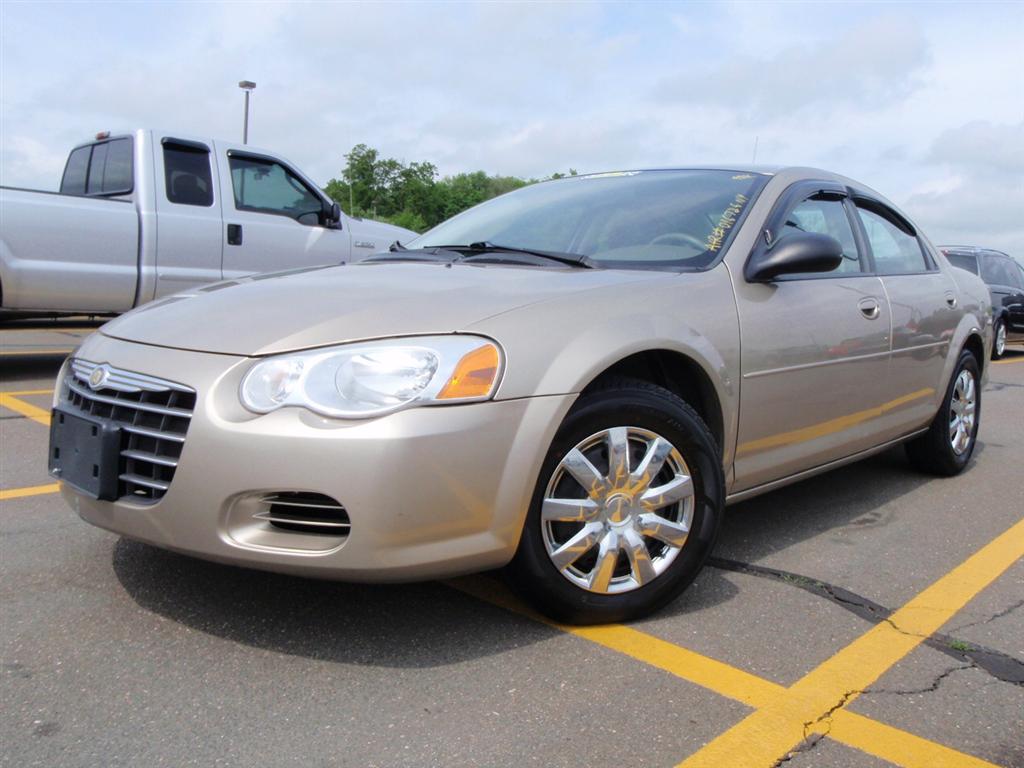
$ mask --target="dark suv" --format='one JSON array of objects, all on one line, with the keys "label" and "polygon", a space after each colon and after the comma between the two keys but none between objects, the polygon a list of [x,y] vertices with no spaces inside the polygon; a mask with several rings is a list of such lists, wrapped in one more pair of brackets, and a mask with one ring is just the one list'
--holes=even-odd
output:
[{"label": "dark suv", "polygon": [[993,310],[994,338],[992,358],[997,359],[1004,354],[1007,342],[1024,342],[1024,268],[1004,252],[968,246],[940,246],[941,250],[952,265],[979,275],[990,288]]}]

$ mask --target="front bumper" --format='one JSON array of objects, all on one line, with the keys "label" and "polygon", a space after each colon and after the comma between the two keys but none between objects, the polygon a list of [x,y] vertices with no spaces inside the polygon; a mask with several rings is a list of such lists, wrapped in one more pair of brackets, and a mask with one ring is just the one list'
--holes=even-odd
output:
[{"label": "front bumper", "polygon": [[[95,334],[76,353],[77,357],[186,384],[197,391],[196,405],[176,472],[164,497],[148,505],[129,500],[98,501],[63,483],[62,492],[71,507],[90,523],[137,540],[211,560],[304,575],[363,581],[417,580],[482,570],[506,564],[514,554],[543,458],[575,394],[460,405],[413,408],[376,419],[355,421],[331,420],[294,407],[256,417],[238,403],[238,384],[251,363],[249,358],[184,351],[125,342]],[[254,523],[245,506],[256,496],[279,491],[308,491],[333,497],[346,508],[352,527],[343,543],[323,549],[310,548],[308,536],[290,539],[287,533],[252,537]]]}]

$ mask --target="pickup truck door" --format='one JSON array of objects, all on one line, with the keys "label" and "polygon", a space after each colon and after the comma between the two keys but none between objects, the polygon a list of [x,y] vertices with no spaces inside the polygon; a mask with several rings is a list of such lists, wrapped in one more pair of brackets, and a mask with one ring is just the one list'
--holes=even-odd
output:
[{"label": "pickup truck door", "polygon": [[156,156],[156,188],[154,196],[158,220],[155,299],[197,285],[221,280],[222,241],[222,197],[213,179],[217,177],[216,159],[209,145],[203,142],[164,136],[154,149]]},{"label": "pickup truck door", "polygon": [[886,412],[883,419],[883,439],[895,439],[926,425],[933,419],[949,382],[943,379],[951,343],[964,311],[959,305],[957,287],[952,278],[941,270],[918,237],[913,226],[898,213],[879,201],[858,196],[854,199],[857,220],[872,258],[874,270],[881,280],[892,311],[891,358]]},{"label": "pickup truck door", "polygon": [[230,148],[220,154],[227,171],[221,174],[221,193],[225,202],[222,274],[225,279],[256,273],[327,264],[338,264],[349,260],[351,251],[350,231],[338,225],[326,225],[324,213],[326,198],[307,180],[282,160],[239,148]]},{"label": "pickup truck door", "polygon": [[773,242],[795,230],[828,234],[843,244],[845,260],[831,273],[781,276],[771,283],[747,283],[741,269],[733,271],[741,333],[741,400],[733,491],[741,491],[837,460],[877,444],[879,423],[886,409],[886,382],[889,359],[890,310],[879,278],[871,274],[863,244],[853,225],[853,214],[843,187],[830,182],[798,183],[785,192],[766,223]]}]

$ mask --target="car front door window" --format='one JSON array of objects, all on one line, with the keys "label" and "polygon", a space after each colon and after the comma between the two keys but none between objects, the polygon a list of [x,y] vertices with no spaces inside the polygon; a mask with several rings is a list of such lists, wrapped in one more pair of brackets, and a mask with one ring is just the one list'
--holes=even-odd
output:
[{"label": "car front door window", "polygon": [[[838,267],[832,272],[823,274],[832,275],[859,273],[863,271],[853,231],[842,201],[833,197],[817,195],[802,201],[792,209],[787,216],[781,231],[780,237],[793,232],[809,232],[831,236],[842,245],[844,258]],[[821,273],[801,275],[799,277],[821,277]]]}]

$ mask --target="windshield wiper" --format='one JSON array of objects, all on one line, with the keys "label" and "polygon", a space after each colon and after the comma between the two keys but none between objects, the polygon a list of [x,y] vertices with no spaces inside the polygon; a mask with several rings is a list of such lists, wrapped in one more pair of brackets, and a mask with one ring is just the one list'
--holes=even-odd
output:
[{"label": "windshield wiper", "polygon": [[501,245],[485,241],[479,241],[465,245],[445,245],[437,247],[443,250],[452,251],[457,251],[464,254],[463,259],[473,258],[479,255],[496,254],[515,254],[528,255],[582,268],[596,268],[594,262],[587,256],[583,254],[532,249]]}]

